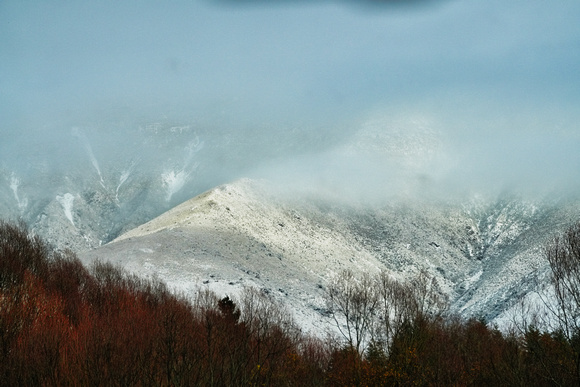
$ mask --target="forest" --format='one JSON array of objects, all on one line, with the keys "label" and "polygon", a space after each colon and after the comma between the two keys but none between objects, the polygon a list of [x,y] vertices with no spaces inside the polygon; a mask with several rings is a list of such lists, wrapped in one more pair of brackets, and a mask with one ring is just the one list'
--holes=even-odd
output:
[{"label": "forest", "polygon": [[237,298],[222,297],[202,288],[194,295],[177,294],[156,278],[141,278],[101,260],[86,268],[73,252],[56,250],[28,231],[24,224],[0,222],[0,384],[8,386],[22,385],[225,386],[352,386],[479,385],[530,386],[579,385],[580,377],[580,223],[553,239],[544,249],[550,267],[554,301],[550,308],[556,324],[550,327],[535,325],[532,319],[509,331],[502,331],[480,319],[466,319],[450,314],[436,282],[424,272],[404,282],[398,281],[384,272],[375,276],[344,271],[326,286],[327,311],[336,321],[337,334],[318,338],[303,332],[282,304],[258,289],[248,288]]}]

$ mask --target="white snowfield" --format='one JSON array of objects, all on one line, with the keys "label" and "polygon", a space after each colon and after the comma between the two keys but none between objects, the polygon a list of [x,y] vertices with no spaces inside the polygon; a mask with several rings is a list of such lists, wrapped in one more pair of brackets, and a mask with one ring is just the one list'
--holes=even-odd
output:
[{"label": "white snowfield", "polygon": [[556,230],[565,228],[570,219],[579,219],[580,207],[575,203],[550,207],[514,200],[485,205],[479,202],[460,205],[437,203],[398,202],[378,209],[346,207],[313,200],[283,199],[267,190],[266,183],[244,179],[218,187],[181,204],[158,217],[124,234],[101,248],[80,255],[87,264],[96,259],[109,260],[141,275],[159,277],[177,290],[190,293],[205,286],[221,295],[235,296],[245,286],[257,287],[285,303],[305,330],[322,335],[333,323],[325,313],[324,290],[329,278],[344,269],[374,273],[385,269],[397,278],[404,278],[421,270],[428,270],[451,300],[451,310],[466,316],[484,317],[491,321],[503,322],[521,298],[538,287],[537,278],[545,278],[547,266],[540,249]]},{"label": "white snowfield", "polygon": [[60,203],[63,209],[64,213],[66,217],[71,223],[74,227],[73,212],[74,197],[71,193],[67,193],[62,196],[58,195],[56,196],[56,200]]}]

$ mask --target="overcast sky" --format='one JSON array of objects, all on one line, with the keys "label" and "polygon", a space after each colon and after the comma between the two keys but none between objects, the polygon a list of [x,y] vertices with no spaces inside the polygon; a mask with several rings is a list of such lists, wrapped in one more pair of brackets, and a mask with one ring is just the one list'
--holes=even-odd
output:
[{"label": "overcast sky", "polygon": [[[580,2],[573,0],[552,2],[523,0],[448,1],[192,1],[67,1],[2,0],[0,8],[0,151],[7,152],[13,138],[25,133],[44,133],[60,125],[68,132],[71,126],[114,119],[200,119],[210,122],[226,115],[229,122],[261,125],[271,134],[294,125],[311,125],[314,130],[336,126],[336,136],[350,137],[367,126],[411,128],[419,121],[441,134],[448,151],[465,152],[453,161],[439,161],[453,175],[485,180],[505,169],[500,181],[524,177],[532,186],[558,173],[565,180],[580,180]],[[470,167],[453,170],[458,162]]]}]

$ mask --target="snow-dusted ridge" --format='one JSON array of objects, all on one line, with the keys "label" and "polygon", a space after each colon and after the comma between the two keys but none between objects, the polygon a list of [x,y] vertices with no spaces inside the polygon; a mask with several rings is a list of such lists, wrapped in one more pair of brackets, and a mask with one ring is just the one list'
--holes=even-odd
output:
[{"label": "snow-dusted ridge", "polygon": [[86,261],[101,257],[120,263],[127,268],[145,275],[157,275],[180,290],[191,291],[200,286],[206,286],[223,294],[235,295],[244,286],[256,286],[288,302],[305,328],[320,330],[328,326],[328,322],[322,323],[319,311],[325,309],[320,290],[328,278],[342,268],[378,271],[381,266],[379,261],[361,245],[347,239],[340,228],[327,227],[302,214],[304,210],[298,210],[273,203],[271,197],[256,184],[248,180],[242,180],[233,184],[219,187],[182,204],[153,220],[128,232],[102,248],[82,255]]},{"label": "snow-dusted ridge", "polygon": [[97,258],[108,259],[142,275],[157,275],[179,290],[189,292],[201,287],[208,287],[223,295],[234,295],[244,286],[256,286],[287,303],[305,329],[320,333],[332,324],[324,315],[323,290],[329,278],[342,269],[350,269],[356,272],[387,270],[397,277],[403,278],[420,270],[426,270],[435,277],[452,302],[451,309],[466,316],[486,317],[489,321],[502,315],[538,284],[533,279],[543,275],[547,268],[540,248],[555,230],[563,228],[567,223],[562,219],[580,216],[580,207],[574,203],[567,206],[553,207],[519,201],[513,198],[475,206],[429,202],[394,202],[381,208],[358,208],[321,201],[301,199],[282,199],[270,190],[267,183],[244,179],[213,189],[183,203],[160,216],[122,235],[106,246],[81,255],[87,263]]}]

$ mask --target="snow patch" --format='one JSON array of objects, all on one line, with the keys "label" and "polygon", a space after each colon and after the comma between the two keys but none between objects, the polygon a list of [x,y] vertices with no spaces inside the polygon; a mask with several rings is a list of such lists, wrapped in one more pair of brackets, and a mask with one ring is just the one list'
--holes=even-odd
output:
[{"label": "snow patch", "polygon": [[136,164],[136,163],[133,162],[127,170],[122,171],[121,175],[119,179],[119,183],[116,189],[116,199],[118,203],[119,201],[118,197],[119,191],[121,187],[127,180],[133,171]]},{"label": "snow patch", "polygon": [[70,133],[75,137],[77,137],[86,150],[89,157],[93,166],[96,170],[100,179],[101,185],[105,188],[104,182],[98,162],[93,152],[92,148],[88,139],[84,133],[78,128],[74,127]]},{"label": "snow patch", "polygon": [[18,204],[18,208],[22,211],[23,210],[27,207],[28,203],[28,199],[26,198],[20,199],[18,192],[18,188],[20,184],[20,180],[16,177],[14,173],[12,173],[11,178],[10,184],[10,188],[12,189],[14,196]]},{"label": "snow patch", "polygon": [[184,160],[182,169],[175,169],[167,170],[161,175],[163,186],[167,192],[166,197],[166,201],[170,201],[173,195],[182,189],[187,182],[192,172],[197,168],[199,164],[193,161],[195,154],[204,147],[204,142],[200,141],[197,136],[196,139],[188,143],[185,148],[186,154]]},{"label": "snow patch", "polygon": [[163,183],[163,185],[167,193],[166,196],[166,201],[169,202],[174,194],[181,190],[187,181],[190,174],[190,172],[183,170],[176,172],[174,170],[170,170],[163,173],[161,176]]},{"label": "snow patch", "polygon": [[60,203],[63,208],[65,215],[74,227],[75,225],[73,219],[72,209],[73,209],[74,196],[69,193],[64,194],[66,195],[60,196],[56,196],[56,200]]},{"label": "snow patch", "polygon": [[501,331],[508,332],[511,330],[525,330],[530,324],[541,330],[555,330],[558,326],[558,321],[556,316],[551,309],[550,305],[557,305],[557,301],[554,294],[552,286],[547,288],[528,293],[514,305],[504,311],[491,322],[498,327]]}]

